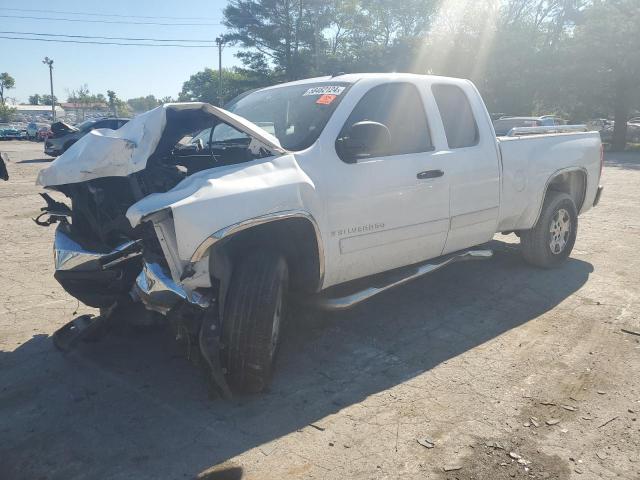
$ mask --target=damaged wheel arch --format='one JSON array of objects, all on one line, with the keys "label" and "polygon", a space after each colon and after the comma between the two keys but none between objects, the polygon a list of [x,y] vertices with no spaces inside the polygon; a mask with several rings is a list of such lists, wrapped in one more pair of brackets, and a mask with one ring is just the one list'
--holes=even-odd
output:
[{"label": "damaged wheel arch", "polygon": [[266,215],[237,223],[224,228],[213,234],[200,244],[191,258],[189,266],[193,265],[209,254],[210,275],[222,283],[230,277],[229,269],[233,269],[233,265],[241,255],[255,251],[267,249],[282,253],[290,266],[291,288],[302,293],[314,293],[322,288],[324,277],[324,255],[322,239],[319,228],[313,216],[303,210],[295,210]]}]

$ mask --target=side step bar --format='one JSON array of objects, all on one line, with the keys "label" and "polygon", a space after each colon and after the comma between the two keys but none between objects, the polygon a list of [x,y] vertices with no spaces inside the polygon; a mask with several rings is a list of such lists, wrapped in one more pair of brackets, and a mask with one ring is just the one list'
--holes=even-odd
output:
[{"label": "side step bar", "polygon": [[433,272],[445,266],[460,261],[490,259],[493,255],[493,251],[488,250],[468,250],[427,261],[429,262],[397,270],[384,279],[376,275],[377,280],[361,289],[340,295],[332,296],[331,293],[321,294],[313,300],[313,304],[320,309],[334,311],[348,309],[378,294],[411,281],[417,278]]}]

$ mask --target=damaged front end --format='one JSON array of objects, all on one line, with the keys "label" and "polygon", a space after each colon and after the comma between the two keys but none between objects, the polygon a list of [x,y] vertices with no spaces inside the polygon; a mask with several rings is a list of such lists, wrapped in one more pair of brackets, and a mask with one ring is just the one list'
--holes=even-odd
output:
[{"label": "damaged front end", "polygon": [[[137,117],[117,131],[98,130],[90,132],[39,174],[38,183],[48,189],[65,194],[67,201],[58,201],[43,193],[47,205],[35,221],[42,226],[57,224],[54,240],[55,278],[67,292],[86,305],[100,309],[104,316],[131,302],[141,302],[146,309],[164,315],[180,338],[185,338],[188,345],[198,345],[215,382],[225,395],[229,394],[218,358],[219,311],[217,290],[208,273],[208,257],[191,267],[188,278],[183,278],[189,261],[179,258],[171,208],[160,209],[142,218],[135,215],[137,204],[165,195],[170,197],[176,189],[175,202],[180,199],[192,176],[206,177],[207,171],[273,157],[284,153],[276,138],[242,118],[207,104],[193,103],[164,105]],[[214,130],[220,126],[237,132],[235,136],[220,142],[212,141]],[[208,136],[208,142],[201,141]]]}]

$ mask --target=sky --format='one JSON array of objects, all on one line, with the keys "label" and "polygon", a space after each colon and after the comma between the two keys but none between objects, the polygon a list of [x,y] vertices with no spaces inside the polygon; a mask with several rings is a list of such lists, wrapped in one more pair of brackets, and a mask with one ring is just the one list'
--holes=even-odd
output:
[{"label": "sky", "polygon": [[[176,97],[185,81],[193,74],[207,67],[218,70],[218,48],[193,48],[96,45],[15,40],[0,38],[0,72],[9,72],[15,79],[16,87],[4,93],[7,97],[15,97],[18,103],[27,103],[29,96],[35,93],[46,94],[50,91],[48,68],[41,61],[46,55],[54,60],[54,92],[59,101],[65,101],[69,91],[86,84],[93,94],[114,90],[119,98],[124,99],[152,94],[159,98],[166,96]],[[0,0],[0,32],[22,32],[96,36],[177,39],[214,39],[226,29],[220,24],[226,0],[192,0],[185,2],[162,0],[110,0],[106,2],[67,0],[63,1],[45,0],[31,0],[25,3],[12,0]],[[223,51],[223,68],[239,65],[239,61],[234,57],[235,47],[225,47]],[[150,25],[86,22],[85,20],[171,23],[171,25]],[[74,19],[83,20],[78,22],[12,18],[6,16],[29,16]],[[119,15],[110,17],[56,13],[51,11]],[[207,23],[216,25],[175,25],[175,23]],[[138,18],[133,16],[170,17],[166,18]],[[14,34],[0,33],[0,36],[17,36]],[[35,11],[17,11],[8,9],[27,9]]]}]

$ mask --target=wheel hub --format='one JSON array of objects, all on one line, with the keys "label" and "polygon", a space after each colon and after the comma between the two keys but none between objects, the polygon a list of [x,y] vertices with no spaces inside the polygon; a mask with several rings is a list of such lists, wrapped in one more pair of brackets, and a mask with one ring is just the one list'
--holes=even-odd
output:
[{"label": "wheel hub", "polygon": [[571,218],[566,209],[559,209],[552,218],[550,228],[551,239],[550,240],[550,249],[553,254],[557,255],[563,252],[568,242],[571,231]]}]

